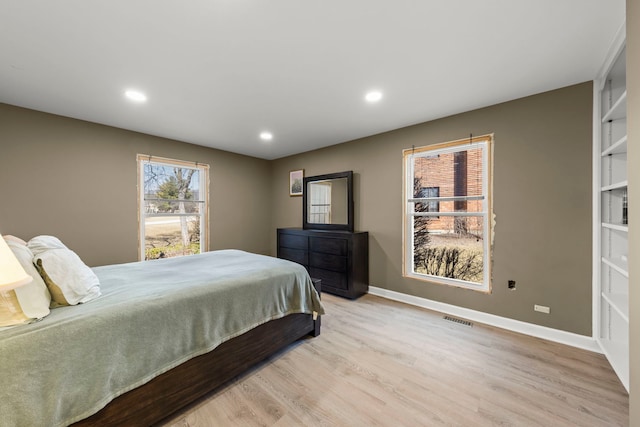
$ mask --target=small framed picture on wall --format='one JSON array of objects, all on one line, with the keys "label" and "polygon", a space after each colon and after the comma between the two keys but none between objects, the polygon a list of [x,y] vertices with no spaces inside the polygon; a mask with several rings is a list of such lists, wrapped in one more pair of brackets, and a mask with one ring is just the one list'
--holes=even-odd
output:
[{"label": "small framed picture on wall", "polygon": [[289,195],[292,196],[302,196],[303,192],[303,176],[304,170],[295,170],[290,172]]}]

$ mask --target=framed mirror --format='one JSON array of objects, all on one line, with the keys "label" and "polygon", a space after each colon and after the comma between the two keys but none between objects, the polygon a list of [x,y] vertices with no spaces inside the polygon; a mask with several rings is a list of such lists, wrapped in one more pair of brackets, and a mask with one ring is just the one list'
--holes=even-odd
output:
[{"label": "framed mirror", "polygon": [[353,171],[335,173],[308,177],[304,177],[303,188],[303,229],[314,229],[354,231]]}]

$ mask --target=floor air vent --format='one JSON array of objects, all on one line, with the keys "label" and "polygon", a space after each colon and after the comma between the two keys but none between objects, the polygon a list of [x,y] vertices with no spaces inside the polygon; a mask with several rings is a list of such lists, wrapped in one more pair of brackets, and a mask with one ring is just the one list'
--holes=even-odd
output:
[{"label": "floor air vent", "polygon": [[449,316],[444,316],[443,319],[448,321],[460,324],[465,326],[472,327],[473,325],[473,323],[469,321],[453,317]]}]

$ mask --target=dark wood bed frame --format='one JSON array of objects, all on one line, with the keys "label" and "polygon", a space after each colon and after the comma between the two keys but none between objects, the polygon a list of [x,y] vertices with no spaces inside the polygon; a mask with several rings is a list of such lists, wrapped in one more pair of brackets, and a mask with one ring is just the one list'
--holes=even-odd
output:
[{"label": "dark wood bed frame", "polygon": [[[318,336],[320,332],[320,316],[315,321],[310,314],[292,314],[282,318],[270,321],[251,330],[220,345],[210,352],[192,359],[155,378],[149,382],[116,398],[100,411],[88,418],[78,422],[73,426],[151,426],[219,387],[271,355],[307,335]],[[313,279],[316,288],[320,293],[320,281]]]}]

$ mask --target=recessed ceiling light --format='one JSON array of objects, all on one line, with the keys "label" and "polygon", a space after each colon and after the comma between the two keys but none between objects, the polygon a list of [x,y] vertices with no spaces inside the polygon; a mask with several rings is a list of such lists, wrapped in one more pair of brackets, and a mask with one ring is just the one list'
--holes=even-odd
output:
[{"label": "recessed ceiling light", "polygon": [[372,103],[380,101],[382,97],[382,93],[379,91],[369,91],[365,96],[366,101]]},{"label": "recessed ceiling light", "polygon": [[136,102],[144,102],[148,99],[147,98],[145,94],[139,91],[133,90],[128,90],[125,92],[125,96],[129,99]]},{"label": "recessed ceiling light", "polygon": [[270,141],[274,138],[273,137],[272,133],[265,131],[260,133],[260,138],[265,141]]}]

